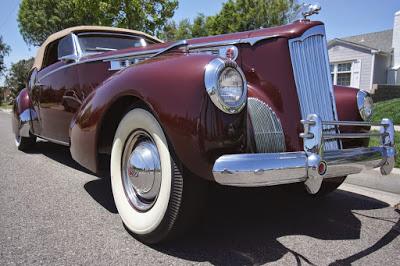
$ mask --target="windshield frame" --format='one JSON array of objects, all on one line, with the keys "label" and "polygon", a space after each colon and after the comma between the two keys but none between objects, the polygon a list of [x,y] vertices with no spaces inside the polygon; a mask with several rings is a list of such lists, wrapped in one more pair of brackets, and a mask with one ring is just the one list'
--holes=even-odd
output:
[{"label": "windshield frame", "polygon": [[[137,41],[142,45],[138,46],[134,46],[126,47],[127,48],[146,47],[147,45],[155,43],[155,42],[144,37],[143,36],[130,34],[120,33],[104,32],[98,31],[100,32],[86,32],[76,33],[82,53],[83,56],[96,54],[103,53],[107,51],[119,50],[117,49],[113,49],[108,47],[102,48],[104,47],[91,47],[91,50],[87,50],[83,42],[81,41],[82,37],[89,36],[95,36],[108,38],[106,36],[119,38],[132,39],[133,41]],[[98,48],[100,49],[95,49]]]}]

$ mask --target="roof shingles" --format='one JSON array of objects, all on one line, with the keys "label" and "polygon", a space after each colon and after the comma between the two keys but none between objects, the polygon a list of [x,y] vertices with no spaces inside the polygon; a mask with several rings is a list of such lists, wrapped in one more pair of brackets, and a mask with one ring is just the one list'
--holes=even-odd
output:
[{"label": "roof shingles", "polygon": [[358,35],[340,38],[338,39],[342,40],[356,44],[364,46],[377,50],[384,52],[389,53],[392,51],[392,44],[393,30],[392,29],[383,31]]}]

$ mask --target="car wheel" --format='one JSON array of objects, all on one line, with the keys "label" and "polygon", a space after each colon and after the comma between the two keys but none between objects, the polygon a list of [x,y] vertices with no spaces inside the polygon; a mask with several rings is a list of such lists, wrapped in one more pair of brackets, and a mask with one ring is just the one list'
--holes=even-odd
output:
[{"label": "car wheel", "polygon": [[318,197],[322,197],[331,193],[337,189],[345,180],[348,177],[346,176],[342,177],[336,177],[324,179],[321,185],[321,187],[319,191],[315,194],[314,194],[311,196]]},{"label": "car wheel", "polygon": [[36,143],[36,136],[24,137],[23,137],[18,134],[16,134],[15,137],[15,144],[18,150],[23,151],[27,151],[33,148],[33,147]]},{"label": "car wheel", "polygon": [[130,111],[123,117],[117,129],[114,139],[111,157],[111,177],[112,191],[117,209],[126,228],[138,239],[149,244],[157,243],[172,237],[183,231],[184,227],[190,224],[191,218],[195,217],[198,204],[202,199],[197,196],[201,190],[193,184],[194,179],[189,176],[183,177],[177,159],[174,160],[165,135],[159,123],[151,113],[143,109],[136,108]]},{"label": "car wheel", "polygon": [[345,177],[339,177],[327,178],[322,181],[321,187],[319,191],[315,194],[312,194],[308,193],[303,183],[299,183],[291,184],[290,187],[292,192],[301,194],[302,195],[306,194],[311,197],[314,198],[320,198],[325,196],[331,193],[337,189],[345,180],[347,176],[343,176]]}]

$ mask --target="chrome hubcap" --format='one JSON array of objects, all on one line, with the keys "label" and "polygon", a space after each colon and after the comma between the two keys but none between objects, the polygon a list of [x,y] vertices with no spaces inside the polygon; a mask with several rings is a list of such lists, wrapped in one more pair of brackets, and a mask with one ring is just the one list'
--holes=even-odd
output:
[{"label": "chrome hubcap", "polygon": [[122,157],[122,179],[125,193],[132,206],[141,211],[147,211],[153,206],[157,199],[161,185],[161,163],[157,147],[149,134],[142,130],[137,130],[131,134],[126,143]]},{"label": "chrome hubcap", "polygon": [[20,145],[21,141],[21,136],[19,134],[15,134],[15,143],[17,147]]}]

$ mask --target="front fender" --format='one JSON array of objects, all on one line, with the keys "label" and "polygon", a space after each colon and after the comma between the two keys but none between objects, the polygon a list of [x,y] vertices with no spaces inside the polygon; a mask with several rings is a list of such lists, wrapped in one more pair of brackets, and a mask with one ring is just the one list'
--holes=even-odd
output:
[{"label": "front fender", "polygon": [[[359,90],[355,88],[339,86],[335,85],[334,88],[335,97],[338,116],[339,121],[363,121],[360,115],[357,104],[357,94]],[[345,139],[341,141],[345,149],[346,148],[363,147],[361,146],[367,147],[370,139]],[[344,133],[367,132],[370,130],[370,127],[340,127],[339,130]]]},{"label": "front fender", "polygon": [[31,108],[32,106],[28,91],[28,89],[24,88],[15,99],[13,106],[12,128],[15,135],[19,135],[23,137],[29,137],[30,135]]},{"label": "front fender", "polygon": [[84,103],[72,121],[70,130],[71,144],[71,153],[74,159],[87,168],[97,173],[99,169],[97,158],[99,135],[104,116],[117,100],[126,96],[133,96],[147,105],[162,127],[175,153],[186,168],[196,175],[209,179],[213,179],[212,168],[215,161],[221,155],[231,153],[239,153],[245,150],[246,130],[246,111],[233,115],[224,113],[215,107],[205,89],[204,84],[204,73],[205,67],[215,56],[203,54],[177,54],[158,57],[130,67],[116,73],[94,90]]}]

